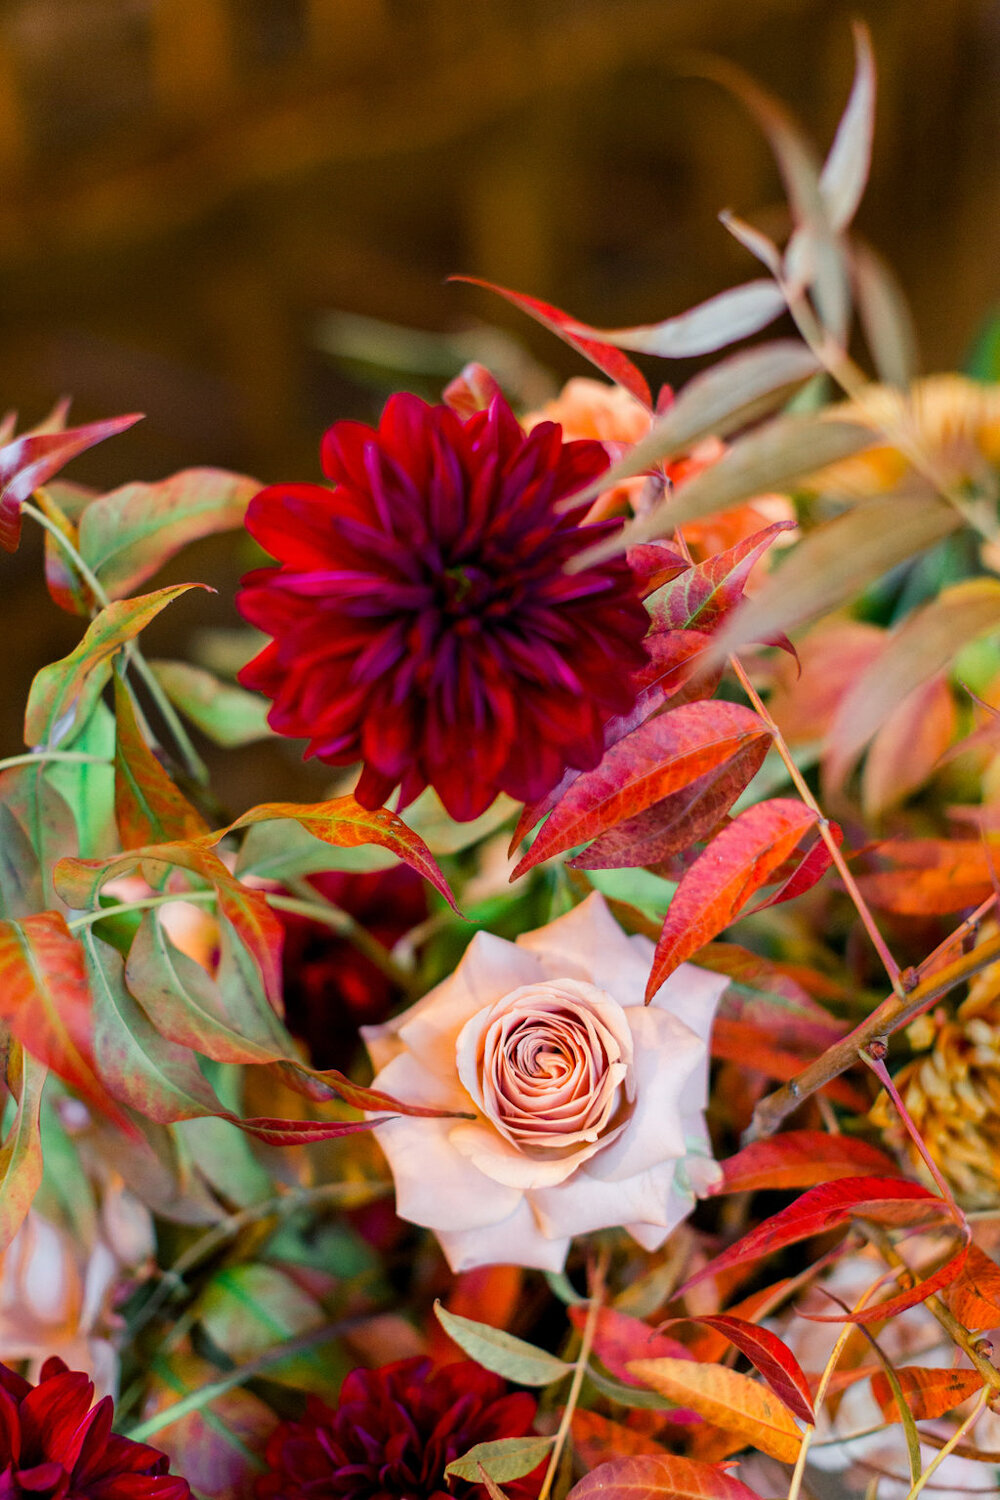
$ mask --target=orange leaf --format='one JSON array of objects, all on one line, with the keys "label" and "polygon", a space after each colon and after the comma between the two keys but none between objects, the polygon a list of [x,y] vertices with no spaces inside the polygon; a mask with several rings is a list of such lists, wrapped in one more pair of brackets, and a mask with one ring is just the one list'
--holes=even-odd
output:
[{"label": "orange leaf", "polygon": [[[974,1370],[909,1367],[895,1369],[903,1394],[913,1416],[919,1420],[936,1418],[958,1406],[970,1396],[978,1394],[984,1385],[983,1377]],[[881,1368],[872,1378],[872,1391],[887,1421],[900,1421],[901,1417],[886,1374]]]},{"label": "orange leaf", "polygon": [[122,676],[116,671],[114,687],[116,726],[115,753],[115,816],[123,847],[128,848],[175,839],[194,838],[208,832],[208,825],[175,784],[150,749],[140,730],[131,698]]},{"label": "orange leaf", "polygon": [[951,1310],[967,1329],[979,1330],[1000,1327],[1000,1267],[974,1243],[969,1248],[968,1257],[959,1275],[948,1290],[946,1299]]},{"label": "orange leaf", "polygon": [[703,1365],[686,1360],[662,1359],[631,1361],[629,1371],[644,1383],[670,1399],[691,1407],[712,1423],[742,1436],[746,1442],[782,1462],[794,1463],[798,1456],[802,1434],[786,1404],[765,1386],[747,1376],[719,1365]]},{"label": "orange leaf", "polygon": [[684,1458],[675,1454],[621,1458],[601,1465],[583,1478],[570,1492],[566,1500],[644,1500],[648,1497],[656,1497],[660,1500],[759,1500],[758,1494],[718,1466]]},{"label": "orange leaf", "polygon": [[574,1413],[571,1430],[574,1447],[588,1470],[609,1461],[627,1457],[665,1454],[668,1450],[660,1443],[640,1431],[625,1426],[593,1411],[579,1409]]}]

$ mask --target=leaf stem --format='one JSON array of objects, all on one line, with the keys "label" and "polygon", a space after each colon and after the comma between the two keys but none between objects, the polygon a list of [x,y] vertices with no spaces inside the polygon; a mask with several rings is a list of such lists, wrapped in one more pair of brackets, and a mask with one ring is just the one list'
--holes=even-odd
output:
[{"label": "leaf stem", "polygon": [[548,1500],[557,1473],[578,1401],[595,1337],[598,1317],[603,1304],[606,1276],[611,1252],[605,1245],[598,1253],[591,1280],[589,1305],[581,1340],[580,1350],[576,1360],[571,1384],[538,1500]]},{"label": "leaf stem", "polygon": [[861,1059],[877,1077],[891,1100],[904,1126],[940,1193],[947,1204],[956,1222],[964,1227],[968,1235],[968,1228],[965,1216],[956,1201],[950,1187],[929,1152],[881,1057],[875,1056],[869,1049],[861,1049],[860,1054]]},{"label": "leaf stem", "polygon": [[771,732],[775,747],[801,800],[817,815],[819,832],[848,894],[885,969],[895,994],[902,998],[905,994],[900,975],[900,969],[888,947],[833,835],[829,822],[795,762],[780,730],[737,657],[733,654],[729,659],[730,666],[755,710]]},{"label": "leaf stem", "polygon": [[0,759],[0,772],[11,768],[48,762],[67,762],[81,764],[90,764],[111,765],[109,757],[77,752],[41,749]]},{"label": "leaf stem", "polygon": [[129,912],[154,908],[173,902],[211,903],[217,899],[217,891],[213,890],[173,892],[140,899],[135,901],[102,907],[81,915],[68,921],[67,925],[71,931],[87,927],[106,918]]}]

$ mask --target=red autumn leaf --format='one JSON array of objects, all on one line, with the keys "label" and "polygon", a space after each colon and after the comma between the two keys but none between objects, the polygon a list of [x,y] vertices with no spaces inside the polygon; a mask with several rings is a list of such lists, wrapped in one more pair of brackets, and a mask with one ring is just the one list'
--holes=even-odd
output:
[{"label": "red autumn leaf", "polygon": [[692,563],[664,543],[655,541],[638,544],[626,550],[626,561],[632,570],[643,597],[647,596],[675,577],[691,568]]},{"label": "red autumn leaf", "polygon": [[17,551],[21,528],[21,506],[39,486],[43,485],[74,457],[102,440],[125,430],[140,419],[140,414],[132,414],[66,430],[25,435],[0,448],[0,547],[9,552]]},{"label": "red autumn leaf", "polygon": [[947,1206],[941,1198],[917,1182],[865,1175],[823,1184],[808,1190],[794,1203],[754,1228],[693,1275],[678,1292],[678,1297],[701,1281],[733,1265],[760,1258],[807,1238],[846,1225],[852,1217],[865,1217],[880,1223],[895,1225],[929,1221],[933,1216],[947,1217]]},{"label": "red autumn leaf", "polygon": [[656,951],[645,999],[650,1000],[670,974],[684,961],[727,927],[751,895],[767,884],[817,818],[817,814],[797,799],[773,799],[747,808],[715,839],[683,877],[673,897]]},{"label": "red autumn leaf", "polygon": [[[596,1355],[611,1373],[627,1384],[637,1386],[642,1384],[627,1368],[629,1361],[665,1357],[693,1359],[692,1352],[677,1340],[663,1335],[641,1320],[609,1307],[603,1307],[598,1311],[593,1346]],[[589,1311],[584,1304],[567,1308],[569,1319],[578,1330],[583,1331]]]},{"label": "red autumn leaf", "polygon": [[626,1457],[598,1466],[577,1483],[569,1493],[566,1500],[759,1500],[758,1494],[719,1466],[672,1454]]},{"label": "red autumn leaf", "polygon": [[724,764],[706,773],[687,786],[603,834],[587,849],[566,862],[571,868],[592,869],[652,866],[667,860],[704,839],[716,828],[761,766],[769,748],[768,738],[762,737],[748,743]]},{"label": "red autumn leaf", "polygon": [[354,1082],[337,1069],[316,1070],[294,1063],[296,1068],[329,1087],[347,1104],[359,1110],[389,1112],[424,1118],[439,1118],[451,1116],[452,1112],[443,1111],[439,1109],[406,1104],[385,1092],[361,1085]]},{"label": "red autumn leaf", "polygon": [[[784,1401],[792,1412],[806,1422],[816,1423],[808,1381],[797,1360],[780,1338],[769,1330],[730,1313],[693,1317],[683,1320],[702,1324],[720,1333],[747,1357],[777,1396]],[[682,1319],[669,1319],[661,1328]]]},{"label": "red autumn leaf", "polygon": [[976,1245],[972,1243],[965,1263],[958,1276],[948,1289],[946,1300],[951,1310],[967,1329],[982,1330],[1000,1327],[1000,1267]]},{"label": "red autumn leaf", "polygon": [[[790,862],[791,868],[787,876],[775,892],[752,907],[746,914],[750,915],[775,905],[784,903],[811,889],[822,877],[831,866],[832,856],[825,842],[818,836],[805,853],[796,853]],[[827,825],[838,847],[843,843],[843,830],[835,823],[829,820]],[[775,874],[780,880],[784,872],[780,870]]]},{"label": "red autumn leaf", "polygon": [[[971,1396],[978,1394],[984,1385],[983,1377],[973,1369],[904,1367],[895,1369],[905,1400],[912,1414],[917,1420],[934,1419],[953,1409]],[[881,1368],[872,1378],[872,1391],[886,1421],[900,1421],[900,1414],[886,1374]]]},{"label": "red autumn leaf", "polygon": [[569,330],[584,327],[557,307],[535,298],[511,290],[483,279],[471,276],[454,276],[449,279],[476,285],[501,296],[539,322],[588,359],[601,371],[627,390],[648,409],[652,409],[652,397],[647,381],[631,360],[615,347],[602,341],[597,334],[591,338]]},{"label": "red autumn leaf", "polygon": [[134,1125],[113,1102],[98,1075],[93,1050],[93,999],[87,979],[83,950],[59,912],[45,911],[14,921],[0,921],[0,1018],[26,1051],[43,1062],[99,1113],[107,1117],[132,1138],[136,1134]]},{"label": "red autumn leaf", "polygon": [[811,1314],[800,1310],[800,1315],[812,1321],[834,1323],[849,1322],[864,1324],[891,1318],[926,1300],[928,1296],[950,1285],[960,1273],[968,1255],[968,1244],[962,1244],[956,1254],[934,1273],[900,1294],[860,1310],[832,1315]]},{"label": "red autumn leaf", "polygon": [[783,520],[775,523],[700,563],[664,586],[651,597],[648,606],[655,629],[694,629],[712,633],[743,600],[746,581],[754,565],[780,533],[794,526],[793,520]]},{"label": "red autumn leaf", "polygon": [[[717,1015],[711,1037],[711,1053],[714,1058],[736,1063],[745,1069],[752,1068],[782,1082],[792,1079],[801,1071],[809,1059],[809,1055],[774,1045],[769,1027],[742,1021],[734,1021],[723,1015]],[[824,1084],[823,1091],[830,1099],[856,1111],[863,1111],[870,1107],[871,1099],[843,1077],[837,1077]]]},{"label": "red autumn leaf", "polygon": [[609,749],[596,769],[580,775],[564,795],[532,846],[513,872],[514,879],[542,861],[611,828],[728,761],[750,743],[768,742],[770,736],[758,714],[740,705],[720,701],[689,704],[648,721]]},{"label": "red autumn leaf", "polygon": [[860,1139],[811,1130],[800,1130],[753,1142],[734,1155],[720,1162],[724,1178],[714,1193],[805,1188],[857,1174],[888,1176],[898,1174],[898,1168],[886,1153]]},{"label": "red autumn leaf", "polygon": [[240,1118],[230,1115],[223,1116],[246,1133],[268,1145],[279,1146],[302,1145],[339,1138],[371,1130],[380,1122],[376,1120],[344,1121],[318,1121],[264,1117]]}]

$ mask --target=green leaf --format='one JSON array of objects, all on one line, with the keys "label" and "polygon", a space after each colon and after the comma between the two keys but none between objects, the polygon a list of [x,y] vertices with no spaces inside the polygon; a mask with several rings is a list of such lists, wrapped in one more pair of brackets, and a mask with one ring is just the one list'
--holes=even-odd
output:
[{"label": "green leaf", "polygon": [[128,848],[175,839],[197,838],[209,831],[207,823],[182,793],[152,752],[140,728],[133,702],[120,665],[116,661],[114,685],[116,736],[114,767],[115,816],[123,847]]},{"label": "green leaf", "polygon": [[391,851],[372,845],[337,850],[289,819],[255,825],[248,830],[237,860],[236,870],[240,878],[252,877],[283,882],[328,870],[343,870],[364,873],[392,868],[398,861]]},{"label": "green leaf", "polygon": [[504,1484],[529,1474],[548,1457],[554,1441],[553,1437],[528,1436],[502,1439],[477,1444],[466,1453],[448,1464],[444,1472],[447,1477],[462,1479],[474,1484],[480,1482],[479,1464],[497,1484]]},{"label": "green leaf", "polygon": [[[246,1263],[224,1268],[213,1277],[198,1304],[200,1323],[213,1342],[236,1362],[251,1360],[299,1335],[321,1328],[327,1320],[323,1307],[280,1269],[266,1264]],[[268,1369],[268,1378],[294,1387],[329,1393],[332,1373],[329,1358],[317,1351],[278,1363]]]},{"label": "green leaf", "polygon": [[[16,820],[37,856],[42,884],[43,899],[21,915],[29,916],[43,907],[58,905],[58,899],[53,882],[54,866],[61,857],[77,852],[77,827],[71,807],[49,779],[45,762],[39,759],[38,764],[14,767],[0,773],[0,802]],[[34,901],[37,891],[30,881],[21,897],[23,901]]]},{"label": "green leaf", "polygon": [[148,665],[173,703],[205,736],[222,747],[231,748],[274,736],[266,721],[270,704],[258,695],[223,681],[207,670],[179,661],[154,659]]},{"label": "green leaf", "polygon": [[621,1405],[632,1408],[651,1410],[673,1410],[677,1404],[653,1391],[637,1386],[630,1386],[595,1367],[594,1362],[587,1366],[586,1378],[600,1393]]},{"label": "green leaf", "polygon": [[548,1385],[572,1373],[574,1366],[565,1362],[527,1342],[505,1332],[449,1312],[436,1300],[434,1309],[440,1323],[450,1338],[483,1367],[520,1384],[541,1386]]},{"label": "green leaf", "polygon": [[0,917],[8,920],[22,918],[42,909],[45,904],[40,864],[32,843],[10,808],[4,803],[0,803]]},{"label": "green leaf", "polygon": [[174,599],[194,588],[208,588],[201,584],[180,584],[145,595],[111,604],[96,616],[80,643],[68,656],[41,669],[36,675],[30,690],[25,720],[25,742],[29,745],[65,745],[85,724],[108,680],[111,658]]},{"label": "green leaf", "polygon": [[249,477],[209,468],[185,470],[157,483],[130,483],[93,501],[85,510],[79,524],[79,551],[111,597],[121,597],[153,575],[165,562],[190,540],[242,526],[248,503],[261,485]]},{"label": "green leaf", "polygon": [[82,729],[74,738],[74,751],[105,758],[108,764],[81,762],[48,762],[44,772],[46,780],[61,793],[76,818],[79,854],[87,859],[109,855],[118,845],[114,816],[114,782],[115,726],[114,717],[104,701],[98,701]]}]

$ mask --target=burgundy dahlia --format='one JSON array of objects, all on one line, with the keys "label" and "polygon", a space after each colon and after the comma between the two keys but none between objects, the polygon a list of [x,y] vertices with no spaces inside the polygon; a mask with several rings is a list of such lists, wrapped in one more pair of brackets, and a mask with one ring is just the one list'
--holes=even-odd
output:
[{"label": "burgundy dahlia", "polygon": [[402,808],[431,784],[452,816],[464,820],[480,815],[500,791],[530,802],[554,787],[567,767],[590,769],[602,755],[604,722],[631,709],[637,694],[631,674],[646,661],[642,640],[649,622],[623,557],[571,574],[564,566],[618,523],[581,526],[585,505],[560,513],[557,503],[597,478],[607,465],[606,449],[595,441],[562,442],[560,426],[543,422],[526,437],[501,395],[465,420],[447,406],[431,406],[409,393],[388,401],[376,430],[356,422],[338,422],[323,437],[322,462],[333,489],[311,484],[274,485],[255,496],[246,518],[250,532],[281,564],[247,574],[237,604],[247,620],[275,638],[240,674],[244,684],[274,699],[268,720],[279,733],[308,739],[307,753],[332,764],[364,763],[356,795],[366,807],[377,808],[400,783]]},{"label": "burgundy dahlia", "polygon": [[190,1500],[188,1481],[168,1473],[168,1457],[156,1449],[111,1433],[113,1408],[110,1396],[93,1405],[94,1385],[85,1373],[70,1371],[60,1359],[53,1357],[44,1362],[36,1387],[0,1363],[0,1500],[155,1500]]},{"label": "burgundy dahlia", "polygon": [[[345,1379],[336,1410],[311,1397],[303,1421],[283,1423],[272,1435],[265,1454],[271,1471],[257,1480],[257,1500],[384,1500],[487,1500],[485,1487],[444,1478],[447,1465],[480,1442],[530,1434],[537,1402],[527,1394],[506,1394],[504,1381],[469,1360],[435,1368],[429,1359],[418,1357],[392,1363],[375,1370],[356,1369]],[[524,1500],[537,1496],[544,1470],[540,1470],[505,1487],[508,1494]]]}]

